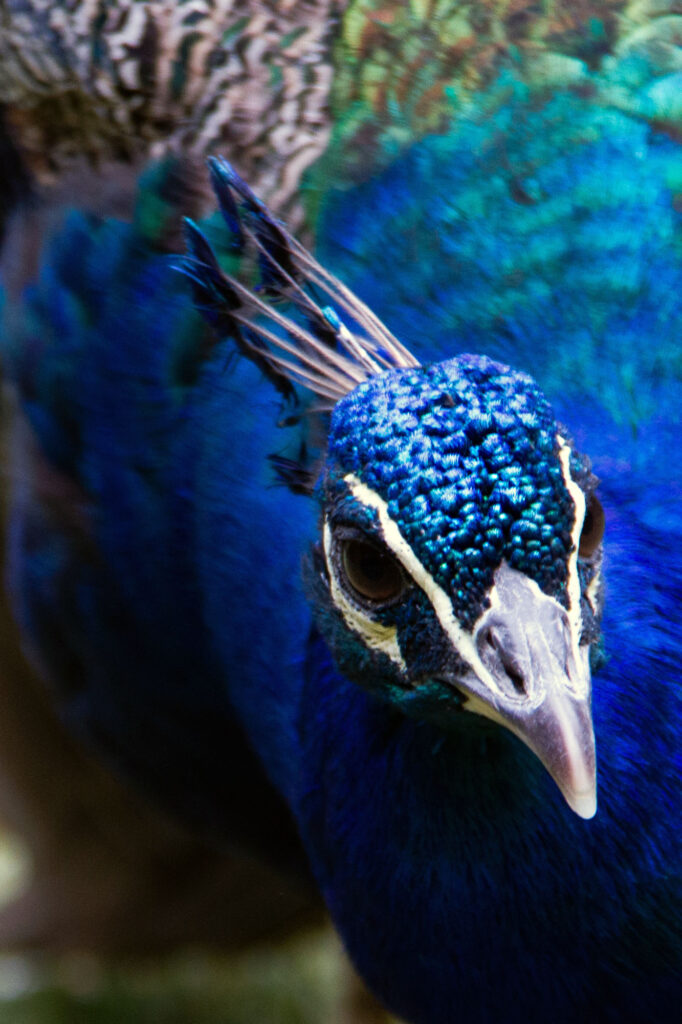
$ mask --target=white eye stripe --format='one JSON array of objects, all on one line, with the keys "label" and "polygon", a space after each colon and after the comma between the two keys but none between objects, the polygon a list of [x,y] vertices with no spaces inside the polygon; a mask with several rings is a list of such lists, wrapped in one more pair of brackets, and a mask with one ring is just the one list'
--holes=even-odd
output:
[{"label": "white eye stripe", "polygon": [[443,629],[455,650],[483,682],[494,691],[498,691],[498,686],[490,673],[479,657],[473,635],[463,629],[455,616],[451,599],[437,583],[416,556],[388,511],[388,503],[353,474],[347,474],[344,479],[355,498],[363,505],[376,511],[382,532],[383,541],[417,585],[427,596]]},{"label": "white eye stripe", "polygon": [[[456,617],[451,599],[419,560],[390,515],[385,500],[353,474],[347,474],[344,479],[355,499],[366,508],[376,511],[383,541],[414,582],[427,596],[440,624],[456,652],[491,692],[501,692],[495,680],[480,658],[476,644],[476,635],[489,610],[484,609],[471,632],[464,630]],[[332,599],[342,613],[348,626],[362,637],[368,646],[385,652],[404,672],[407,668],[399,645],[396,628],[377,623],[348,600],[337,578],[331,555],[332,541],[330,524],[325,520],[323,533],[325,554],[330,578],[330,588]],[[581,587],[578,572],[578,544],[585,514],[585,498],[582,490],[570,475],[570,446],[559,436],[559,455],[565,484],[575,507],[575,518],[571,532],[572,548],[568,566],[568,594],[570,606],[568,614],[574,656],[579,664],[586,653],[579,644],[582,627],[582,616],[580,606]],[[496,587],[489,595],[492,604],[497,600]],[[587,599],[596,596],[597,583]],[[534,582],[529,581],[534,589],[540,590]]]}]

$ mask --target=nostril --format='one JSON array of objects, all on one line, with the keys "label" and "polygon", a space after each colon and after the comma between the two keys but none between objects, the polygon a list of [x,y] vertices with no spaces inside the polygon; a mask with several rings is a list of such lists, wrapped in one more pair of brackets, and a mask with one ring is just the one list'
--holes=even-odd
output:
[{"label": "nostril", "polygon": [[505,670],[506,674],[512,683],[517,693],[522,694],[526,692],[525,682],[523,676],[511,662],[507,658],[501,657],[502,663]]},{"label": "nostril", "polygon": [[505,648],[505,644],[493,628],[486,628],[479,637],[479,651],[485,663],[501,678],[507,677],[515,692],[524,695],[527,691],[524,675],[516,660]]}]

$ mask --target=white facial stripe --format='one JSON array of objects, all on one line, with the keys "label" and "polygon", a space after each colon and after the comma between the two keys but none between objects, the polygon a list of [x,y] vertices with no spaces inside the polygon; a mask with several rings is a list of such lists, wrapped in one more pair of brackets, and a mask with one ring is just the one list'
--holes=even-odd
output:
[{"label": "white facial stripe", "polygon": [[[354,474],[348,474],[344,478],[355,498],[365,506],[372,508],[377,512],[384,542],[411,577],[430,600],[441,626],[458,654],[492,694],[497,693],[508,702],[508,695],[502,692],[492,675],[480,659],[475,640],[479,630],[489,616],[489,609],[484,610],[474,626],[472,633],[465,631],[456,618],[451,600],[418,559],[389,513],[387,503]],[[582,490],[572,479],[569,472],[567,486],[576,506],[576,518],[572,532],[575,549],[569,561],[569,599],[572,607],[568,614],[574,656],[579,664],[583,664],[588,654],[587,648],[580,648],[579,641],[582,624],[580,608],[580,584],[577,568],[577,546],[584,516],[585,502]],[[494,709],[481,702],[481,709],[470,697],[464,709],[476,711],[496,720]],[[490,608],[494,607],[500,599],[494,586],[489,594]],[[567,473],[569,448],[565,446],[566,454],[562,456],[562,469]],[[529,580],[529,584],[540,596],[541,590],[535,582]],[[546,600],[555,600],[545,595]]]},{"label": "white facial stripe", "polygon": [[348,600],[338,582],[331,554],[331,531],[327,519],[323,526],[323,544],[330,581],[330,590],[333,601],[341,612],[348,627],[361,636],[368,647],[379,650],[385,654],[406,673],[407,667],[401,653],[397,637],[397,627],[387,626],[377,622],[365,614]]},{"label": "white facial stripe", "polygon": [[382,530],[383,540],[417,585],[424,591],[431,603],[442,627],[460,657],[468,664],[483,683],[494,693],[502,693],[491,674],[479,657],[473,636],[465,631],[456,619],[450,598],[437,583],[418,559],[389,514],[387,503],[352,473],[343,477],[355,498],[365,506],[376,510]]},{"label": "white facial stripe", "polygon": [[571,448],[561,436],[557,434],[557,439],[559,446],[559,458],[565,485],[573,501],[575,509],[575,518],[571,533],[572,549],[568,562],[568,581],[567,586],[569,602],[568,613],[576,657],[578,653],[579,640],[582,630],[582,618],[580,606],[581,590],[578,568],[578,549],[585,516],[586,506],[585,496],[581,488],[573,479],[570,472],[570,462]]}]

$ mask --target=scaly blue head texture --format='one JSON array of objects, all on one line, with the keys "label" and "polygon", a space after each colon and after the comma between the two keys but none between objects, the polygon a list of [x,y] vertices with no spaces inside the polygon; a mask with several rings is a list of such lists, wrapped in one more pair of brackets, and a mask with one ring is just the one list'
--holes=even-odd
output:
[{"label": "scaly blue head texture", "polygon": [[329,438],[327,492],[341,473],[353,472],[386,500],[391,517],[433,578],[450,593],[458,622],[470,629],[483,610],[494,572],[503,560],[533,579],[541,589],[567,604],[567,566],[574,512],[558,458],[558,428],[550,407],[530,377],[484,357],[464,356],[429,366],[383,374],[358,387],[334,409]]}]

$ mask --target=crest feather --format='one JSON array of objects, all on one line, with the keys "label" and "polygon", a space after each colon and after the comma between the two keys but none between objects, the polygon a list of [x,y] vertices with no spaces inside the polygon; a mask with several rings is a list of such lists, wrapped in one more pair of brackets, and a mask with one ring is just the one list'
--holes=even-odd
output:
[{"label": "crest feather", "polygon": [[[286,400],[297,401],[295,385],[301,385],[330,407],[362,381],[388,368],[418,365],[414,357],[355,295],[322,267],[287,231],[225,160],[211,157],[209,164],[212,184],[230,235],[230,246],[235,255],[252,257],[258,278],[251,289],[222,270],[209,241],[193,221],[186,221],[187,252],[178,268],[190,279],[197,308],[220,335],[232,339],[239,350],[259,367]],[[348,318],[352,328],[342,321],[340,313]],[[275,307],[287,303],[287,313]]]}]

